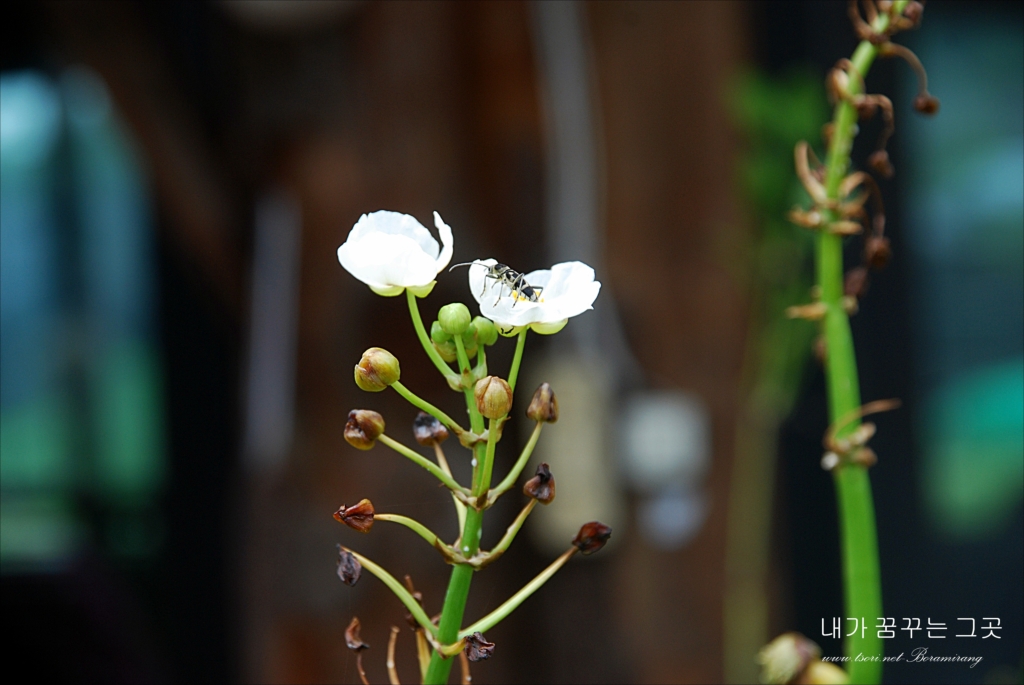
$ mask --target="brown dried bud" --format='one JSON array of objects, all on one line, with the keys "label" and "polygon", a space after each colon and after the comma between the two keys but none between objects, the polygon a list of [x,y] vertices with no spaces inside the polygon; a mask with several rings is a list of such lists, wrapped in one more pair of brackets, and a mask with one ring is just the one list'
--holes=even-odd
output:
[{"label": "brown dried bud", "polygon": [[466,642],[465,651],[470,662],[475,662],[488,659],[493,655],[494,649],[494,643],[487,642],[483,634],[479,632],[476,632],[465,638]]},{"label": "brown dried bud", "polygon": [[511,408],[513,398],[511,388],[505,380],[495,376],[487,376],[477,381],[474,388],[474,394],[477,408],[481,415],[489,419],[498,419],[506,415]]},{"label": "brown dried bud", "polygon": [[535,476],[525,483],[523,490],[524,494],[546,505],[550,503],[555,497],[555,481],[550,471],[547,463],[541,463],[537,468]]},{"label": "brown dried bud", "polygon": [[856,298],[862,298],[867,291],[869,282],[868,269],[863,266],[858,266],[847,272],[844,278],[844,295]]},{"label": "brown dried bud", "polygon": [[380,392],[400,379],[400,368],[398,360],[389,352],[381,348],[373,347],[364,352],[359,363],[355,366],[354,375],[356,384],[363,390],[369,392]]},{"label": "brown dried bud", "polygon": [[911,23],[915,25],[919,23],[922,17],[924,9],[923,3],[919,2],[916,0],[911,0],[906,6],[903,11],[903,16],[907,18]]},{"label": "brown dried bud", "polygon": [[869,236],[865,242],[865,252],[866,262],[873,268],[877,270],[882,268],[888,263],[892,253],[889,239],[883,236]]},{"label": "brown dried bud", "polygon": [[557,421],[559,413],[557,399],[549,383],[543,382],[535,392],[527,409],[526,413],[527,417],[535,421],[553,423]]},{"label": "brown dried bud", "polygon": [[371,647],[361,640],[360,631],[361,626],[358,618],[354,617],[345,631],[345,639],[347,647],[351,650],[358,652]]},{"label": "brown dried bud", "polygon": [[940,104],[938,99],[927,93],[921,93],[914,98],[913,105],[914,109],[920,113],[928,115],[933,115],[938,112]]},{"label": "brown dried bud", "polygon": [[584,555],[589,555],[599,550],[604,546],[611,535],[612,529],[608,526],[599,522],[595,521],[583,525],[572,542]]},{"label": "brown dried bud", "polygon": [[347,423],[344,429],[344,437],[349,444],[361,450],[368,450],[373,447],[377,438],[384,432],[385,426],[384,419],[379,413],[369,410],[353,410],[349,412]]},{"label": "brown dried bud", "polygon": [[859,119],[864,120],[868,120],[872,118],[877,111],[877,104],[874,100],[866,99],[858,99],[855,104]]},{"label": "brown dried bud", "polygon": [[414,437],[419,444],[425,446],[431,446],[442,443],[449,437],[449,433],[446,427],[434,416],[422,411],[414,418],[413,429]]},{"label": "brown dried bud", "polygon": [[776,638],[760,650],[757,659],[762,667],[761,681],[765,683],[790,683],[797,679],[804,671],[810,663],[819,659],[821,654],[820,648],[813,642],[797,632],[787,632]]},{"label": "brown dried bud", "polygon": [[362,567],[357,558],[349,551],[339,545],[339,558],[337,572],[340,579],[347,585],[354,586],[360,578]]},{"label": "brown dried bud", "polygon": [[374,509],[370,499],[363,499],[358,503],[350,507],[341,506],[333,515],[335,519],[359,532],[368,533],[372,527],[374,522]]},{"label": "brown dried bud", "polygon": [[866,446],[854,451],[850,458],[850,461],[855,464],[868,468],[876,464],[878,460],[877,455],[871,448]]},{"label": "brown dried bud", "polygon": [[871,154],[868,159],[868,165],[878,174],[884,178],[891,178],[894,174],[894,168],[891,163],[887,150],[880,149]]}]

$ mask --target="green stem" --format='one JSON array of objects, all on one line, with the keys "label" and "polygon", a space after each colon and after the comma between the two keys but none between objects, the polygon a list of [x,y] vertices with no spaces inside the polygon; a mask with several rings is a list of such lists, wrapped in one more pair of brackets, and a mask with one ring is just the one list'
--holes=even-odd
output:
[{"label": "green stem", "polygon": [[538,421],[527,443],[517,461],[506,477],[494,488],[491,491],[489,498],[492,503],[505,492],[514,486],[519,476],[526,465],[538,440],[544,423]]},{"label": "green stem", "polygon": [[[845,615],[872,621],[882,616],[880,573],[875,515],[869,476],[865,467],[846,463],[834,469],[840,524],[844,585]],[[861,403],[855,355],[848,317],[842,304],[843,290],[842,240],[839,236],[822,231],[818,234],[817,273],[822,302],[828,307],[823,326],[826,344],[826,360],[825,367],[830,416],[833,423],[858,408]],[[856,108],[842,99],[835,108],[832,139],[828,150],[825,189],[829,200],[837,200],[839,187],[848,170],[857,115]],[[845,651],[850,660],[849,672],[851,683],[879,683],[881,679],[884,645],[874,629],[848,636]],[[850,95],[857,95],[879,49],[867,41],[861,41],[850,60],[860,78],[849,78],[847,89]],[[889,24],[889,16],[881,12],[872,27],[877,32],[883,32]],[[842,437],[857,428],[860,420],[849,422],[837,437]],[[859,654],[879,658],[879,662],[854,660]],[[897,0],[893,12],[902,13],[907,1]],[[838,219],[834,212],[829,212],[831,222]]]},{"label": "green stem", "polygon": [[501,423],[501,419],[489,419],[488,424],[488,436],[484,461],[479,482],[475,484],[473,495],[479,497],[487,492],[490,487],[495,451],[496,443],[498,439],[498,427]]},{"label": "green stem", "polygon": [[421,455],[384,434],[383,434],[378,437],[378,440],[389,447],[428,471],[433,475],[452,491],[467,493],[467,490],[458,484],[454,479],[435,464]]},{"label": "green stem", "polygon": [[[437,631],[437,639],[442,644],[453,644],[459,639],[458,635],[465,608],[474,569],[466,564],[457,564],[453,568]],[[482,523],[482,512],[468,508],[462,539],[460,552],[466,557],[472,556],[479,549],[479,540]],[[435,650],[423,681],[425,685],[441,685],[446,683],[453,663],[453,659],[444,657]]]},{"label": "green stem", "polygon": [[[458,641],[458,633],[464,613],[474,569],[469,564],[457,564],[453,567],[437,630],[437,639],[441,644],[449,645]],[[482,529],[483,513],[475,509],[466,509],[459,552],[467,559],[478,552]],[[454,659],[447,658],[434,649],[423,682],[427,685],[440,685],[447,682]],[[464,390],[472,431],[480,435],[484,429],[484,420],[477,409],[472,386]],[[478,442],[473,447],[475,461],[472,480],[475,493],[482,481],[483,466],[485,459],[485,444]],[[462,370],[467,371],[468,359]],[[483,490],[489,487],[489,481]]]},{"label": "green stem", "polygon": [[393,514],[378,514],[374,513],[374,521],[388,521],[400,524],[410,529],[419,535],[433,547],[437,545],[439,537],[422,524],[415,520],[401,515]]},{"label": "green stem", "polygon": [[485,345],[481,344],[478,344],[477,357],[477,363],[473,370],[474,378],[481,378],[487,375],[487,367]]},{"label": "green stem", "polygon": [[405,399],[418,408],[437,418],[443,424],[457,435],[464,433],[465,431],[461,426],[445,413],[430,403],[424,400],[411,391],[398,381],[394,381],[391,386],[394,389]]},{"label": "green stem", "polygon": [[384,569],[365,557],[347,548],[341,547],[353,555],[363,567],[383,582],[402,602],[421,626],[432,634],[437,634],[438,628],[432,624],[422,607],[405,587]]},{"label": "green stem", "polygon": [[[458,527],[460,533],[464,527],[466,507],[452,492],[452,499],[457,513]],[[450,468],[448,464],[442,448],[440,444],[436,443],[434,445],[435,455],[439,466],[447,475],[452,476]]]},{"label": "green stem", "polygon": [[518,335],[516,348],[509,374],[508,382],[511,389],[514,391],[519,371],[526,338],[529,328],[525,327]]},{"label": "green stem", "polygon": [[489,555],[501,555],[506,551],[514,540],[526,519],[536,505],[538,500],[534,499],[530,499],[526,506],[522,509],[518,516],[508,528],[499,543],[488,552]]},{"label": "green stem", "polygon": [[442,374],[450,382],[457,378],[447,363],[443,360],[431,341],[424,327],[419,311],[415,295],[406,287],[406,293],[411,317],[418,337],[427,355]]},{"label": "green stem", "polygon": [[491,613],[458,633],[459,640],[475,632],[485,632],[496,625],[505,618],[545,583],[579,550],[575,546],[564,553],[530,582]]}]

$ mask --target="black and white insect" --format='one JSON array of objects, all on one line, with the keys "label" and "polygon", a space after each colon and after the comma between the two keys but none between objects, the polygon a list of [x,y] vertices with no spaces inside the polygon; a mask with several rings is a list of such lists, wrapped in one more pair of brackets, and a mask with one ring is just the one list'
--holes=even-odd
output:
[{"label": "black and white insect", "polygon": [[506,286],[515,299],[512,306],[521,299],[530,302],[540,302],[543,288],[538,286],[532,286],[526,282],[524,274],[517,271],[506,265],[498,263],[490,265],[480,261],[474,261],[454,265],[448,270],[450,271],[457,267],[479,265],[486,268],[484,289],[481,293],[481,298],[487,292],[486,279],[494,280],[499,284],[497,303],[504,293]]}]

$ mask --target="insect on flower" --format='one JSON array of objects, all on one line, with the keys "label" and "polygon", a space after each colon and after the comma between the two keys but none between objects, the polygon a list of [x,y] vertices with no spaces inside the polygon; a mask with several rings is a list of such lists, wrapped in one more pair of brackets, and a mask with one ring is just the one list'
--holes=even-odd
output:
[{"label": "insect on flower", "polygon": [[[485,267],[487,271],[484,278],[495,280],[499,284],[497,303],[502,296],[506,287],[514,298],[513,307],[517,301],[522,300],[530,302],[540,302],[543,288],[532,286],[526,282],[524,275],[508,266],[500,263],[488,264],[479,260],[457,264],[449,268],[449,272],[458,267],[478,265]],[[481,292],[481,298],[487,289],[486,284]]]}]

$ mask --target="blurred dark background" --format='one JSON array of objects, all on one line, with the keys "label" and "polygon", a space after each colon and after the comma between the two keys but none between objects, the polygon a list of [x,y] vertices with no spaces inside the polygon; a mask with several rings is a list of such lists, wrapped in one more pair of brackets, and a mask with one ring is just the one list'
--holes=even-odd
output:
[{"label": "blurred dark background", "polygon": [[[399,427],[416,413],[392,396],[359,394],[349,370],[367,346],[384,346],[402,359],[403,383],[453,413],[462,401],[444,390],[413,336],[403,300],[377,297],[340,267],[334,252],[360,214],[382,208],[411,213],[427,226],[435,209],[455,230],[455,262],[492,256],[525,272],[576,257],[594,265],[604,286],[595,308],[552,339],[529,337],[522,391],[550,379],[566,415],[542,439],[559,481],[559,498],[497,564],[475,577],[467,617],[482,616],[544,567],[565,541],[563,527],[606,517],[616,532],[602,554],[571,564],[488,637],[498,644],[494,659],[473,667],[476,682],[750,682],[757,648],[782,630],[800,630],[834,656],[842,647],[821,631],[842,609],[835,501],[829,475],[818,466],[826,420],[824,381],[812,354],[811,327],[781,318],[785,305],[807,301],[812,271],[808,237],[783,217],[802,198],[790,167],[795,140],[819,141],[828,110],[821,84],[828,68],[857,45],[842,2],[416,3],[350,2],[8,3],[0,12],[0,576],[9,664],[29,667],[37,679],[112,682],[358,682],[342,632],[353,614],[362,619],[370,679],[381,681],[388,625],[402,625],[404,608],[372,577],[349,589],[334,576],[335,543],[352,545],[396,574],[412,573],[431,613],[440,607],[449,569],[407,532],[380,527],[360,538],[330,518],[337,506],[370,496],[377,508],[415,516],[444,536],[455,535],[450,506],[427,478],[382,449],[357,453],[341,437],[349,408],[372,407]],[[864,401],[900,396],[903,408],[876,418],[874,481],[887,616],[946,622],[948,640],[899,635],[886,650],[983,656],[980,666],[904,664],[886,667],[886,682],[1021,682],[1024,602],[1024,23],[1020,2],[928,2],[921,30],[898,37],[920,56],[943,108],[930,120],[910,110],[917,82],[905,62],[878,61],[867,84],[896,103],[896,133],[888,146],[898,173],[882,185],[895,258],[873,281],[853,322]],[[442,275],[422,312],[471,298],[462,277]],[[621,419],[646,406],[670,418],[646,440]],[[485,545],[519,509],[511,495],[492,512]],[[398,647],[402,679],[415,680],[413,636],[403,632]],[[865,160],[878,133],[878,121],[864,124],[852,158]],[[511,358],[511,342],[500,341],[488,358],[500,374]],[[510,462],[519,430],[510,425],[499,471]],[[987,618],[1001,618],[1000,639],[981,639]],[[978,638],[958,638],[966,616],[976,618]]]}]

